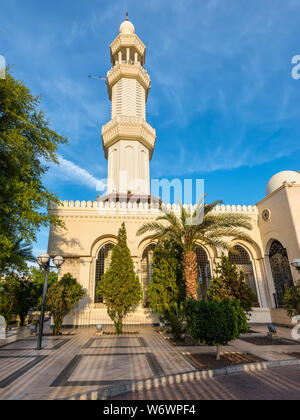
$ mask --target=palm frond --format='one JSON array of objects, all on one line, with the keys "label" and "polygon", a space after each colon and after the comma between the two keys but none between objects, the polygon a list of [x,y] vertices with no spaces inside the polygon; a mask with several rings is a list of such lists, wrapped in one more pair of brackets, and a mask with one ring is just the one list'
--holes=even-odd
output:
[{"label": "palm frond", "polygon": [[205,216],[212,212],[214,208],[218,205],[223,204],[223,201],[221,200],[216,200],[210,204],[206,204],[204,210],[204,216]]},{"label": "palm frond", "polygon": [[162,231],[166,228],[165,227],[163,224],[156,221],[154,222],[150,222],[146,223],[139,228],[137,232],[137,236],[140,236],[146,233],[155,231],[157,232]]},{"label": "palm frond", "polygon": [[26,261],[30,262],[34,262],[35,261],[35,257],[32,252],[32,248],[33,249],[31,245],[27,243],[23,243],[23,241],[22,240],[18,240],[14,245],[12,251],[12,253],[19,257],[23,258]]}]

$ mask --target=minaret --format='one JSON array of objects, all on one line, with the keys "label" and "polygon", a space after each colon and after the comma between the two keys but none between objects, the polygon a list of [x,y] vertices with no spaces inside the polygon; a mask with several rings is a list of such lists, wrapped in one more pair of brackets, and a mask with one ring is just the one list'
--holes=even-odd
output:
[{"label": "minaret", "polygon": [[134,26],[128,19],[128,12],[126,18],[120,27],[120,33],[110,46],[112,67],[107,76],[108,95],[112,103],[111,110],[111,121],[102,127],[103,146],[106,159],[108,159],[108,194],[118,194],[150,195],[150,185],[149,162],[152,157],[156,139],[156,132],[146,121],[146,104],[151,82],[149,75],[143,67],[145,63],[146,47],[136,34]]}]

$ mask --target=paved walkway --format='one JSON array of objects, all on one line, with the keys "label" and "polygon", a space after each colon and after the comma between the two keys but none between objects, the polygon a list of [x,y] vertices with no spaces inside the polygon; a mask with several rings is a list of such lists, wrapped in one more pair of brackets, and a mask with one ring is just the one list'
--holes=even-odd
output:
[{"label": "paved walkway", "polygon": [[[65,335],[61,337],[44,337],[44,347],[42,351],[36,351],[36,338],[31,338],[23,331],[21,335],[12,336],[6,340],[0,340],[0,399],[55,399],[68,398],[94,391],[100,391],[122,383],[130,384],[134,381],[148,379],[153,382],[168,375],[189,373],[189,378],[197,370],[186,357],[184,353],[193,352],[215,352],[215,348],[203,347],[172,347],[165,338],[150,327],[128,327],[124,329],[125,334],[120,338],[109,334],[113,332],[113,327],[105,327],[105,335],[97,337],[95,328],[90,328],[75,330],[75,335]],[[267,360],[282,360],[293,359],[283,353],[287,351],[300,351],[300,342],[290,346],[257,346],[237,340],[224,350],[229,351],[247,351]],[[282,337],[290,338],[291,330],[283,329],[278,331]],[[215,379],[216,387],[220,387],[224,378]],[[266,333],[266,327],[255,327],[256,331]],[[206,389],[210,382],[200,384]],[[193,383],[181,386],[193,388]],[[229,398],[231,394],[227,392]]]},{"label": "paved walkway", "polygon": [[[4,344],[0,344],[0,399],[52,399],[68,397],[80,393],[96,389],[100,389],[121,381],[131,381],[135,379],[144,379],[181,372],[187,372],[195,370],[192,364],[181,354],[179,350],[173,347],[151,328],[141,327],[126,327],[125,330],[128,334],[121,337],[106,335],[97,338],[95,328],[89,328],[77,330],[75,336],[51,337],[43,337],[44,347],[42,351],[36,351],[36,338],[23,337],[16,340],[10,340]],[[106,333],[113,332],[113,327],[108,327],[104,329]]]},{"label": "paved walkway", "polygon": [[289,367],[281,367],[259,372],[233,374],[210,379],[205,381],[171,385],[146,391],[131,393],[114,398],[116,400],[175,400],[179,401],[186,400],[300,400],[300,367],[291,366]]}]

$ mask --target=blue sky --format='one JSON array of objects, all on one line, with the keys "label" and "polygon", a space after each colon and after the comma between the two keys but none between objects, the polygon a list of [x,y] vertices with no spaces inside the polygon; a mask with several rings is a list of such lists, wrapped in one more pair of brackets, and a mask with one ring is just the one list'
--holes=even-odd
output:
[{"label": "blue sky", "polygon": [[[13,0],[1,3],[0,24],[0,52],[12,66],[15,77],[22,80],[36,94],[42,94],[42,107],[50,118],[52,127],[69,138],[69,145],[60,149],[61,164],[59,168],[51,168],[45,180],[47,186],[58,193],[62,200],[92,200],[96,199],[95,182],[106,177],[107,165],[101,146],[101,126],[110,120],[109,103],[104,82],[88,79],[88,73],[105,75],[110,68],[109,45],[118,34],[118,30],[127,10],[139,36],[147,46],[146,68],[153,80],[147,108],[147,120],[157,131],[158,136],[156,148],[151,165],[151,177],[204,178],[208,201],[218,198],[229,204],[254,204],[264,197],[266,183],[273,174],[284,169],[300,170],[299,158],[300,146],[300,81],[291,77],[292,57],[300,53],[300,0],[150,0],[141,2],[136,0],[66,0],[62,1]],[[47,247],[47,230],[42,230],[35,245],[36,254]]]}]

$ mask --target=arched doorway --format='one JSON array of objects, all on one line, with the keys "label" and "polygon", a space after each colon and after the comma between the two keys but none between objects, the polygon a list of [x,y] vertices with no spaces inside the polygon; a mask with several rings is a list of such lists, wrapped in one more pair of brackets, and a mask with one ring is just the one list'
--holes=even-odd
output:
[{"label": "arched doorway", "polygon": [[271,245],[269,255],[269,259],[273,278],[276,294],[275,292],[276,307],[283,307],[283,299],[286,289],[294,286],[293,281],[287,251],[279,241],[274,240]]},{"label": "arched doorway", "polygon": [[258,294],[254,275],[253,264],[250,258],[248,251],[243,247],[239,245],[237,245],[232,248],[238,253],[229,252],[229,258],[230,262],[236,265],[239,271],[243,271],[245,276],[245,280],[248,285],[252,289],[255,294],[257,299],[256,306],[259,306]]},{"label": "arched doorway", "polygon": [[103,300],[101,296],[97,296],[96,294],[96,290],[98,285],[101,280],[102,275],[107,271],[110,265],[112,253],[113,247],[114,249],[114,244],[109,242],[102,246],[98,253],[97,260],[96,258],[95,279],[95,297],[94,299],[95,303],[103,303]]},{"label": "arched doorway", "polygon": [[142,257],[141,275],[141,279],[143,291],[143,302],[145,306],[147,306],[148,298],[148,286],[150,285],[152,277],[153,270],[152,267],[153,256],[153,252],[156,247],[156,245],[155,244],[151,244],[147,246],[143,252]]},{"label": "arched doorway", "polygon": [[207,290],[209,289],[211,278],[211,271],[210,264],[209,262],[207,253],[203,247],[199,246],[197,246],[195,253],[196,251],[198,270],[198,279],[197,283],[198,295],[199,299],[206,299],[207,295]]}]

